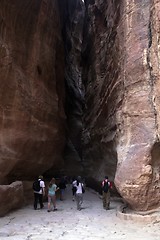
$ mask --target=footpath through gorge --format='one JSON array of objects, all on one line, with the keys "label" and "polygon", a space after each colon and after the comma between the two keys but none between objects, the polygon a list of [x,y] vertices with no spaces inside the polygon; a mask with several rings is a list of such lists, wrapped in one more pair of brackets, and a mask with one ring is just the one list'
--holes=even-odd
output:
[{"label": "footpath through gorge", "polygon": [[102,200],[98,194],[91,189],[87,189],[84,195],[83,207],[81,211],[76,210],[76,203],[72,199],[71,186],[68,184],[65,194],[65,200],[61,201],[57,198],[57,211],[47,213],[47,202],[45,202],[45,207],[41,210],[33,210],[33,206],[29,205],[22,208],[9,214],[4,217],[0,218],[0,240],[101,240],[105,239],[112,240],[160,240],[160,225],[159,221],[145,222],[147,221],[136,221],[133,219],[128,220],[122,219],[117,216],[117,209],[123,203],[113,198],[111,202],[110,210],[104,210],[102,206]]}]

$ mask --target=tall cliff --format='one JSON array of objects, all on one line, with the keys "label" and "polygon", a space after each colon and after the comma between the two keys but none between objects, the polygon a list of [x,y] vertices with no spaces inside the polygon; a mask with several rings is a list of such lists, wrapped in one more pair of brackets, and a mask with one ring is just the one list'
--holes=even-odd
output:
[{"label": "tall cliff", "polygon": [[[1,85],[0,94],[0,189],[1,201],[0,216],[13,209],[22,205],[24,201],[24,196],[29,196],[32,190],[32,184],[26,181],[31,181],[41,173],[47,178],[66,173],[70,175],[82,173],[81,159],[82,155],[81,137],[82,129],[82,105],[83,99],[81,73],[81,52],[84,12],[84,3],[80,0],[17,0],[13,1],[5,0],[0,0],[0,81]],[[14,201],[10,200],[14,194]],[[23,181],[23,185],[18,180]],[[5,201],[10,203],[8,206]]]},{"label": "tall cliff", "polygon": [[56,0],[27,0],[23,1],[19,0],[14,1],[6,0],[0,0],[0,81],[1,85],[0,92],[0,184],[6,184],[11,181],[17,179],[23,180],[26,179],[31,179],[39,174],[44,172],[53,167],[56,168],[65,165],[62,156],[65,140],[65,124],[64,101],[65,97],[64,80],[64,48],[61,33],[61,23],[59,15],[58,5]]},{"label": "tall cliff", "polygon": [[83,50],[84,70],[83,74],[86,92],[85,126],[84,133],[84,147],[86,172],[90,178],[94,177],[98,182],[107,173],[112,181],[115,175],[115,184],[118,191],[131,207],[138,210],[147,210],[159,206],[160,171],[159,128],[159,109],[160,105],[159,98],[159,26],[159,13],[160,3],[156,1],[130,1],[108,1],[88,0],[86,3],[87,10],[86,19],[86,27],[84,37],[84,46]]}]

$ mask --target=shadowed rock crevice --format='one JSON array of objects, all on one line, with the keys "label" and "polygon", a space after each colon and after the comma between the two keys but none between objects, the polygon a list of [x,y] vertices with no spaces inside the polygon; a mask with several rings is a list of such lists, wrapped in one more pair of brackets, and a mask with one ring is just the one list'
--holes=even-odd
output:
[{"label": "shadowed rock crevice", "polygon": [[149,200],[148,198],[149,204],[147,205],[151,205],[153,204],[158,207],[159,205],[159,200],[160,183],[160,143],[158,142],[156,143],[155,143],[151,151],[151,157],[152,173],[152,182],[150,186],[150,192],[151,192],[149,196],[151,196]]},{"label": "shadowed rock crevice", "polygon": [[83,32],[84,12],[85,10],[83,1],[76,0],[74,1],[63,1],[60,5],[61,12],[62,18],[62,32],[64,44],[65,54],[65,85],[66,95],[65,102],[66,124],[66,145],[64,151],[64,157],[65,165],[64,170],[65,174],[69,175],[82,174],[83,170],[81,160],[82,162],[82,126],[83,107],[84,97],[84,92],[81,73],[82,72],[81,61],[82,36]]},{"label": "shadowed rock crevice", "polygon": [[97,181],[97,185],[105,175],[108,175],[111,180],[114,180],[117,164],[117,154],[116,143],[117,139],[116,135],[117,127],[117,122],[116,117],[120,104],[123,99],[123,82],[120,78],[121,61],[119,62],[121,55],[119,32],[121,31],[117,27],[120,20],[120,5],[115,2],[113,4],[104,2],[93,1],[87,1],[87,6],[85,18],[85,24],[84,31],[82,63],[83,63],[83,79],[85,87],[85,98],[84,121],[83,141],[84,153],[83,161],[88,179],[89,184],[93,186],[96,184],[91,184],[90,179],[94,178],[94,181]]}]

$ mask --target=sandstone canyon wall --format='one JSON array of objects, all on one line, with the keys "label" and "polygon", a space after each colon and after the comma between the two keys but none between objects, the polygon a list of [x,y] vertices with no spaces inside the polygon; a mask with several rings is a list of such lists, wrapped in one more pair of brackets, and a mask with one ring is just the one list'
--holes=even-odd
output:
[{"label": "sandstone canyon wall", "polygon": [[160,121],[159,114],[160,103],[159,98],[159,37],[160,5],[159,1],[150,1],[146,0],[138,1],[127,0],[120,1],[86,0],[87,11],[86,18],[86,23],[85,36],[83,53],[84,67],[83,75],[86,91],[86,100],[84,141],[85,163],[87,171],[89,177],[94,177],[97,181],[107,173],[112,180],[115,173],[115,184],[118,191],[134,210],[145,210],[154,208],[160,205],[159,199],[160,177],[160,150],[159,135],[160,131],[159,126]]},{"label": "sandstone canyon wall", "polygon": [[65,141],[65,124],[64,101],[65,97],[64,80],[64,50],[61,32],[61,26],[57,1],[55,0],[18,0],[14,1],[6,0],[0,0],[0,81],[1,85],[0,92],[0,184],[6,185],[17,180],[31,180],[38,175],[52,168],[56,169],[62,167],[64,163],[62,155]]},{"label": "sandstone canyon wall", "polygon": [[[160,171],[159,112],[160,105],[159,98],[159,39],[160,3],[155,0],[124,0],[120,1],[90,0],[85,1],[86,9],[84,17],[84,5],[81,0],[14,0],[0,0],[0,7],[0,136],[0,190],[1,198],[9,199],[15,195],[14,202],[3,210],[1,205],[0,214],[4,214],[11,209],[23,203],[23,188],[21,182],[11,183],[17,180],[26,181],[31,180],[42,172],[49,178],[58,172],[70,175],[84,174],[90,186],[99,189],[102,178],[106,175],[114,182],[117,190],[124,199],[135,210],[148,210],[159,206]],[[82,42],[83,46],[82,59],[81,54]],[[31,188],[27,184],[26,189]],[[81,143],[83,138],[83,148]]]},{"label": "sandstone canyon wall", "polygon": [[[84,12],[84,3],[80,0],[64,0],[60,1],[54,0],[18,0],[14,1],[6,0],[1,0],[0,5],[0,79],[1,84],[0,95],[0,193],[2,198],[12,204],[4,206],[3,201],[0,211],[0,215],[4,215],[8,211],[22,205],[24,201],[31,199],[32,187],[31,181],[41,173],[47,178],[60,175],[64,173],[73,175],[82,173],[81,159],[82,155],[81,137],[82,129],[82,105],[83,99],[81,73],[81,52]],[[9,200],[14,196],[14,201]]]}]

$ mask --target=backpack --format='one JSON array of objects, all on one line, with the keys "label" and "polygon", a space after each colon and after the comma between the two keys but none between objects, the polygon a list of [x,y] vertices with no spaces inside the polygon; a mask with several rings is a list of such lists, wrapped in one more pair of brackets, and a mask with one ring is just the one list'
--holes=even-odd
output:
[{"label": "backpack", "polygon": [[104,185],[102,189],[103,191],[103,192],[107,193],[109,189],[109,185],[108,182],[104,181]]},{"label": "backpack", "polygon": [[39,192],[41,189],[40,184],[40,180],[35,180],[33,183],[33,190],[37,192]]},{"label": "backpack", "polygon": [[85,193],[85,190],[82,184],[81,185],[82,189],[82,193]]}]

